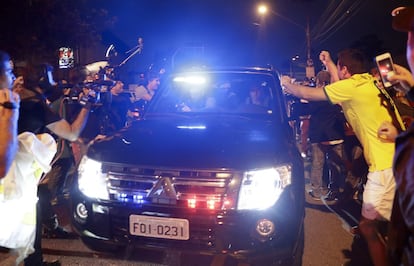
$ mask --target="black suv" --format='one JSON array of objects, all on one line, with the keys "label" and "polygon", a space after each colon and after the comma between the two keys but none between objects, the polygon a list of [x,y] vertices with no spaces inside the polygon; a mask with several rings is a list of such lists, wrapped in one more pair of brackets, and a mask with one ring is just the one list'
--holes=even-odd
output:
[{"label": "black suv", "polygon": [[304,243],[304,178],[303,163],[295,144],[293,131],[288,122],[285,98],[279,84],[278,74],[273,70],[265,68],[221,68],[191,70],[175,73],[165,80],[142,118],[116,134],[91,145],[80,163],[71,199],[73,208],[73,226],[87,246],[96,250],[114,250],[133,247],[192,252],[196,254],[223,255],[229,260],[254,265],[301,265]]}]

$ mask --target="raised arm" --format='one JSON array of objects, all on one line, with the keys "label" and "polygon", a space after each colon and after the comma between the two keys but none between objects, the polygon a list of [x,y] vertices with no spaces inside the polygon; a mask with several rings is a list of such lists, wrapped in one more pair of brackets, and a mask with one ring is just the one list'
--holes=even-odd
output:
[{"label": "raised arm", "polygon": [[[0,129],[1,127],[0,136],[0,179],[4,177],[8,172],[17,151],[17,124],[19,113],[19,104],[20,100],[18,95],[12,92],[8,89],[0,89]],[[10,102],[14,105],[4,105],[5,102]],[[12,109],[10,107],[16,107]]]},{"label": "raised arm", "polygon": [[333,61],[328,51],[322,51],[319,56],[319,57],[321,61],[325,66],[328,72],[330,73],[331,77],[331,83],[333,83],[339,80],[338,72],[336,64]]}]

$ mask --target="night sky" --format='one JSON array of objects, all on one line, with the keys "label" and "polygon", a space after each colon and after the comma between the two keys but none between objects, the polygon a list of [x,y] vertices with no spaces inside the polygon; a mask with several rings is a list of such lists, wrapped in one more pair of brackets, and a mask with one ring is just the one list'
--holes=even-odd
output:
[{"label": "night sky", "polygon": [[[164,0],[116,1],[109,0],[97,2],[107,6],[112,14],[118,17],[115,28],[105,33],[104,43],[117,43],[120,50],[130,48],[136,44],[138,37],[144,37],[144,53],[138,58],[134,58],[130,63],[156,61],[160,58],[171,58],[171,54],[177,53],[176,59],[184,54],[182,47],[198,47],[186,53],[201,51],[209,58],[210,63],[227,64],[270,64],[280,67],[285,67],[292,57],[298,54],[304,63],[306,56],[306,47],[305,28],[308,18],[311,31],[311,46],[312,56],[315,60],[315,66],[321,66],[316,57],[322,49],[329,50],[334,55],[340,50],[347,47],[365,35],[375,35],[382,43],[383,50],[391,52],[399,63],[404,59],[406,34],[394,31],[391,27],[391,12],[393,8],[409,4],[413,1],[377,0],[363,0],[356,9],[352,9],[352,5],[359,1],[353,0],[346,1],[310,0],[289,0],[269,1],[272,10],[282,15],[269,14],[265,19],[258,16],[256,10],[258,1],[239,0],[227,1],[210,0],[206,1],[196,0]],[[338,6],[341,2],[343,7],[335,13],[323,14],[328,8],[328,2]],[[326,34],[317,39],[314,38],[321,28],[329,29]],[[338,25],[332,25],[327,18],[345,19]],[[347,13],[348,19],[342,16]]]},{"label": "night sky", "polygon": [[[144,70],[152,64],[158,65],[175,63],[177,65],[187,61],[190,55],[194,59],[190,63],[200,63],[199,55],[204,55],[202,63],[225,65],[263,65],[270,64],[284,71],[290,67],[304,69],[307,51],[305,28],[308,21],[310,27],[311,53],[316,69],[321,67],[318,57],[321,50],[329,50],[335,59],[337,52],[356,43],[368,47],[367,51],[373,53],[389,51],[396,62],[404,65],[406,34],[394,31],[391,26],[391,11],[396,7],[414,3],[410,0],[272,0],[265,1],[252,0],[14,0],[27,3],[55,3],[67,1],[71,3],[87,3],[93,9],[106,9],[110,18],[116,17],[115,23],[102,31],[102,46],[94,48],[96,55],[90,60],[99,61],[105,59],[105,50],[113,43],[121,58],[126,58],[126,51],[136,46],[139,36],[145,40],[143,54],[133,57],[125,67],[136,70]],[[16,35],[15,39],[30,38],[30,31],[43,32],[29,23],[23,26],[28,36],[21,36],[13,27],[10,21],[14,19],[24,21],[23,10],[16,10],[16,17],[7,4],[14,6],[11,1],[6,1],[2,10],[8,11],[0,17],[1,24],[6,26],[8,31],[3,36]],[[257,4],[267,2],[272,12],[261,18],[257,12]],[[48,21],[47,14],[42,14],[43,21]],[[292,62],[291,58],[297,55],[299,60]],[[69,21],[61,24],[71,28]],[[0,43],[2,48],[12,44]],[[55,31],[61,23],[55,23]],[[13,38],[2,38],[11,42]],[[376,54],[372,54],[367,57],[372,58]],[[77,29],[75,22],[72,29]]]}]

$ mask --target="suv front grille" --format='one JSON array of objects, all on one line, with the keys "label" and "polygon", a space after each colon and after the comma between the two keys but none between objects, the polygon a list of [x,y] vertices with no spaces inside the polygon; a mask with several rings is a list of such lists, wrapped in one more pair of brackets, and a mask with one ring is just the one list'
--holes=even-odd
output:
[{"label": "suv front grille", "polygon": [[145,204],[145,203],[175,205],[179,207],[196,204],[197,209],[215,209],[220,208],[224,200],[229,182],[235,177],[235,174],[227,170],[219,171],[160,169],[156,169],[122,166],[105,164],[103,169],[107,174],[109,191],[111,200],[117,202],[127,202]]},{"label": "suv front grille", "polygon": [[[229,171],[201,171],[142,168],[105,164],[103,169],[108,175],[108,186],[111,200],[115,203],[123,203],[111,210],[111,231],[114,237],[120,240],[133,239],[138,243],[157,246],[178,247],[189,249],[214,249],[216,245],[216,239],[217,211],[220,211],[224,200],[228,197],[227,192],[230,182],[237,177],[237,173]],[[190,237],[189,241],[172,240],[131,236],[128,232],[128,217],[131,213],[144,214],[148,212],[182,218],[184,217],[190,221]],[[137,210],[136,206],[141,206]],[[168,189],[173,191],[164,191]]]}]

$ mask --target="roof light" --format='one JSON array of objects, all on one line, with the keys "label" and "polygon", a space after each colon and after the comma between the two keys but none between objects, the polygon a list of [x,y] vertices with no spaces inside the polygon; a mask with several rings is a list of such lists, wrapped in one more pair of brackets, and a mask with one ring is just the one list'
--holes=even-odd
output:
[{"label": "roof light", "polygon": [[178,125],[177,128],[180,129],[192,129],[205,130],[206,128],[206,126],[204,125]]},{"label": "roof light", "polygon": [[178,76],[173,79],[174,82],[185,83],[187,83],[197,85],[205,84],[207,81],[207,79],[203,76]]}]

